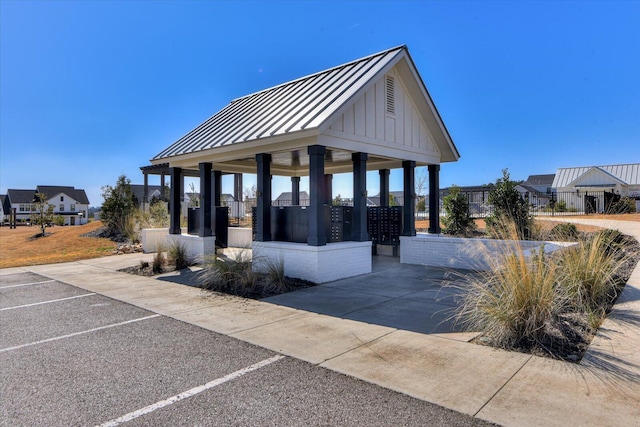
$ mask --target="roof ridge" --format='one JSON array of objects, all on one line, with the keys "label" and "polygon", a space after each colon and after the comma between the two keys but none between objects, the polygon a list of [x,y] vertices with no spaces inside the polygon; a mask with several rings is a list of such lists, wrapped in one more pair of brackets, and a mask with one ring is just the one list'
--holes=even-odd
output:
[{"label": "roof ridge", "polygon": [[230,104],[232,104],[246,98],[252,97],[262,93],[271,91],[281,87],[286,86],[313,77],[331,72],[338,69],[350,66],[359,62],[362,62],[378,56],[383,56],[396,50],[407,49],[406,43],[392,48],[388,49],[351,61],[317,72],[282,83],[230,100]]}]

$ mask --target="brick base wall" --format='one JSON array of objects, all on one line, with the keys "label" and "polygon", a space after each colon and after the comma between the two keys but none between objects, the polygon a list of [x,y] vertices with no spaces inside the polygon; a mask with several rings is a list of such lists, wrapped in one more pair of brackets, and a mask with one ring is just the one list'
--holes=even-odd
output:
[{"label": "brick base wall", "polygon": [[262,272],[266,270],[266,263],[271,262],[278,265],[281,261],[284,265],[284,271],[286,276],[308,280],[317,283],[324,283],[344,278],[370,273],[372,268],[371,242],[345,242],[331,243],[324,246],[309,246],[305,244],[282,242],[257,242],[252,243],[253,257],[253,267],[255,271]]}]

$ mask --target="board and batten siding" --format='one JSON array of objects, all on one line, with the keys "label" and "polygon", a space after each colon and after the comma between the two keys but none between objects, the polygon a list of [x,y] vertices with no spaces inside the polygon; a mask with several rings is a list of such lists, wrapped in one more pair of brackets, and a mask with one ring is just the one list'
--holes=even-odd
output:
[{"label": "board and batten siding", "polygon": [[[429,156],[440,157],[439,151],[434,141],[397,73],[392,71],[373,84],[366,92],[353,103],[345,109],[342,115],[332,123],[327,133],[334,137],[351,139],[355,136],[362,137],[372,141],[383,142],[388,146],[393,146],[412,152],[428,154]],[[393,79],[393,105],[394,113],[387,113],[387,99],[385,93],[387,82],[387,75]]]}]

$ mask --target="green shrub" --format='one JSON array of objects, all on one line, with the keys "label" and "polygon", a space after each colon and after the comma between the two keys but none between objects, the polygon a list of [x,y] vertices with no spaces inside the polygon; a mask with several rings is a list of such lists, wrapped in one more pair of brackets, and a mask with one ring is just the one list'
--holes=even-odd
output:
[{"label": "green shrub", "polygon": [[555,205],[555,211],[560,212],[566,212],[567,210],[567,205],[565,200],[558,200]]},{"label": "green shrub", "polygon": [[515,228],[518,238],[523,239],[529,239],[531,235],[532,217],[529,211],[529,207],[528,203],[515,188],[519,183],[510,180],[508,169],[504,169],[502,178],[498,179],[494,187],[490,192],[488,198],[489,202],[494,208],[493,214],[486,218],[487,230],[491,236],[498,237],[502,231],[500,228],[505,221],[509,221],[515,224]]},{"label": "green shrub", "polygon": [[169,215],[166,203],[162,201],[156,201],[152,202],[149,208],[149,222],[151,227],[156,228],[167,228],[169,225],[170,216]]},{"label": "green shrub", "polygon": [[442,220],[445,227],[444,233],[459,236],[466,236],[476,229],[476,224],[470,216],[468,199],[461,192],[461,188],[455,185],[451,187],[450,192],[443,200],[443,207],[446,213]]},{"label": "green shrub", "polygon": [[576,226],[571,223],[561,223],[553,227],[549,233],[549,239],[556,241],[575,241],[578,239],[579,233]]}]

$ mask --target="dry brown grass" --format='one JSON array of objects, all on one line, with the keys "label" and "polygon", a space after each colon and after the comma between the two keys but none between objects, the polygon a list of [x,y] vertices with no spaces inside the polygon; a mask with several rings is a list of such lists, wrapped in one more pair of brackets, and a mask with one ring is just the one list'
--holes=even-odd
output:
[{"label": "dry brown grass", "polygon": [[[640,213],[632,213],[630,214],[618,214],[608,215],[602,214],[593,214],[586,216],[567,216],[563,215],[562,218],[582,218],[595,219],[612,220],[633,221],[640,222]],[[549,230],[563,221],[537,221],[537,224],[544,230]],[[578,231],[585,232],[590,232],[598,230],[602,228],[583,224],[576,224]],[[415,224],[416,229],[420,231],[429,229],[429,220],[417,220]],[[481,231],[486,231],[486,225],[484,219],[475,219],[476,227]],[[443,228],[442,222],[440,227]]]},{"label": "dry brown grass", "polygon": [[101,221],[95,221],[82,226],[53,227],[47,229],[48,236],[44,237],[34,238],[41,231],[36,227],[20,226],[14,230],[7,227],[0,227],[0,268],[4,268],[55,263],[67,262],[100,257],[111,254],[112,250],[116,248],[116,243],[104,238],[82,237],[82,235],[93,231],[102,226]]}]

